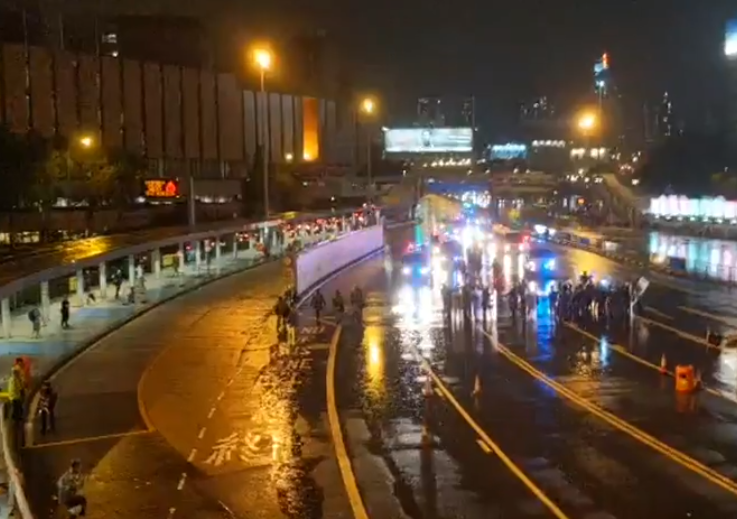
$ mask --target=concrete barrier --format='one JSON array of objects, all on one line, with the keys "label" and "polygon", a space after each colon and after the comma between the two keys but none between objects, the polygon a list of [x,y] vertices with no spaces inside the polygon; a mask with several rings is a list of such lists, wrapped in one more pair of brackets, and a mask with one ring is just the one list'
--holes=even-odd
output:
[{"label": "concrete barrier", "polygon": [[352,232],[336,239],[318,245],[313,248],[298,255],[294,260],[295,284],[298,294],[302,295],[324,278],[332,273],[341,269],[375,252],[384,248],[384,228],[380,224],[361,230]]}]

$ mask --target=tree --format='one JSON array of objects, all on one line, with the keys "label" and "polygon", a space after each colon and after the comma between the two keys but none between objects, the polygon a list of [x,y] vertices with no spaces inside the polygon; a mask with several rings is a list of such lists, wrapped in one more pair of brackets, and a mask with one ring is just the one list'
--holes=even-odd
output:
[{"label": "tree", "polygon": [[130,205],[142,194],[143,180],[147,167],[146,161],[144,157],[122,150],[116,150],[109,155],[109,163],[113,169],[113,188],[111,202],[118,207]]}]

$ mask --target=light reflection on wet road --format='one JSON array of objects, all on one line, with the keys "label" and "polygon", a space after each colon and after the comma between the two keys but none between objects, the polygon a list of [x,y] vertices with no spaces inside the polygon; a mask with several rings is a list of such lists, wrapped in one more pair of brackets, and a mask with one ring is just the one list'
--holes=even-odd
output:
[{"label": "light reflection on wet road", "polygon": [[[397,273],[386,272],[384,260],[376,260],[374,276],[364,278],[371,300],[365,315],[365,334],[348,326],[342,342],[338,379],[339,403],[359,481],[373,516],[400,517],[389,511],[391,499],[375,499],[379,479],[389,477],[391,492],[407,517],[548,517],[553,515],[510,473],[444,397],[424,398],[425,380],[418,357],[425,357],[469,414],[569,517],[734,517],[737,512],[737,497],[683,467],[589,413],[564,401],[556,392],[513,365],[493,348],[482,327],[491,332],[491,322],[471,324],[456,312],[444,323],[438,291],[417,283],[410,289]],[[706,384],[720,383],[733,392],[737,382],[724,383],[731,353],[719,353],[664,329],[640,323],[634,327],[589,325],[585,329],[596,337],[606,335],[610,342],[597,342],[566,326],[555,327],[543,301],[536,323],[523,326],[500,313],[496,334],[511,351],[568,388],[729,478],[737,477],[737,405],[708,393],[678,398],[672,380],[616,352],[615,343],[657,365],[664,351],[670,365],[686,361],[701,368]],[[651,318],[694,334],[715,320],[684,311],[683,307],[722,314],[737,313],[737,306],[730,307],[730,294],[713,287],[668,282],[666,286],[652,284],[643,302],[661,313]],[[561,250],[559,256],[560,278],[587,270],[598,276],[632,280],[639,274],[587,253]],[[483,392],[472,397],[477,374]]]}]

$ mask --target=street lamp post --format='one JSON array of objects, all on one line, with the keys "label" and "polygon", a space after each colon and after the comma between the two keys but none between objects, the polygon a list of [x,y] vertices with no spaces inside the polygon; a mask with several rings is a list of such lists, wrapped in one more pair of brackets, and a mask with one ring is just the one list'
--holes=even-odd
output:
[{"label": "street lamp post", "polygon": [[[369,192],[367,196],[367,202],[371,202],[373,193],[372,157],[371,148],[371,135],[370,126],[367,121],[366,126],[366,143],[367,165],[367,187]],[[365,115],[367,119],[373,116],[376,110],[376,102],[371,98],[364,98],[361,103],[360,108],[361,113]]]},{"label": "street lamp post", "polygon": [[264,212],[267,220],[270,214],[269,174],[269,154],[268,101],[265,86],[265,76],[267,71],[271,69],[272,65],[272,56],[271,52],[265,49],[256,49],[254,52],[254,61],[260,72],[260,90],[263,101],[263,124],[261,125],[262,141],[262,157],[263,179]]}]

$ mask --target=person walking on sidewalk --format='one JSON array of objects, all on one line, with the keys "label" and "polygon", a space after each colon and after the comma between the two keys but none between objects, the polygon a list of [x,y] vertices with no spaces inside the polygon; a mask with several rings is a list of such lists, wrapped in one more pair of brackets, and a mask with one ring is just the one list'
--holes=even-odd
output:
[{"label": "person walking on sidewalk", "polygon": [[55,407],[57,399],[57,394],[53,389],[50,382],[45,381],[40,391],[38,414],[39,414],[41,424],[41,435],[46,435],[47,432],[55,433]]},{"label": "person walking on sidewalk", "polygon": [[92,275],[91,271],[87,270],[84,274],[84,285],[86,296],[86,305],[92,305],[96,304],[96,297],[93,292],[92,289],[93,284]]},{"label": "person walking on sidewalk", "polygon": [[40,333],[41,329],[42,319],[41,313],[37,306],[34,306],[28,313],[28,317],[32,325],[33,338],[40,338]]},{"label": "person walking on sidewalk", "polygon": [[60,306],[61,321],[61,326],[63,329],[67,329],[71,326],[69,325],[70,311],[70,303],[66,295],[63,299]]},{"label": "person walking on sidewalk", "polygon": [[115,299],[118,300],[120,299],[120,292],[122,287],[123,281],[123,276],[121,270],[118,268],[116,268],[112,276],[112,282],[115,287]]}]

